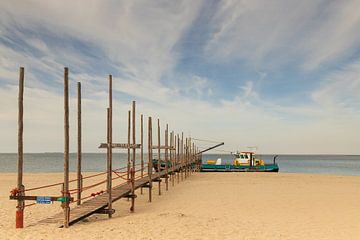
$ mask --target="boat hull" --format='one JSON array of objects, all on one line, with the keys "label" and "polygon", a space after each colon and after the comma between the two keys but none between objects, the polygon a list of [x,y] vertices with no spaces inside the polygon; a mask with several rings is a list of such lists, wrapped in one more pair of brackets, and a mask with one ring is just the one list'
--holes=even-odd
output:
[{"label": "boat hull", "polygon": [[241,166],[227,165],[223,164],[223,165],[203,164],[202,163],[201,172],[278,172],[279,168],[277,164],[266,164],[262,166],[254,166],[250,167],[249,165],[239,165]]}]

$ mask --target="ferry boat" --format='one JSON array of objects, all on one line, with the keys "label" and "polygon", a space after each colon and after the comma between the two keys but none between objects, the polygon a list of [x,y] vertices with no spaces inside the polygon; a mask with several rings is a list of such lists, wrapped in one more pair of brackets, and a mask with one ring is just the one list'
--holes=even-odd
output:
[{"label": "ferry boat", "polygon": [[223,164],[221,159],[213,160],[208,160],[206,164],[202,164],[201,172],[206,172],[278,172],[279,170],[278,164],[276,162],[277,154],[273,159],[273,163],[269,164],[264,161],[265,160],[255,158],[255,152],[237,152],[233,154],[235,158],[234,159],[232,164]]}]

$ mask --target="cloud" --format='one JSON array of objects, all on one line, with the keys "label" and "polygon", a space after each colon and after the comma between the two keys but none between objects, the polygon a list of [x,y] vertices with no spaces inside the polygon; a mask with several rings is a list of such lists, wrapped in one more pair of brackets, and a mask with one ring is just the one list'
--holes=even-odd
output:
[{"label": "cloud", "polygon": [[[324,153],[357,153],[359,144],[354,130],[358,125],[359,100],[357,96],[359,89],[358,79],[360,64],[348,58],[358,47],[358,14],[350,9],[357,9],[358,5],[355,1],[326,3],[327,1],[230,1],[212,2],[208,8],[207,1],[156,1],[81,1],[73,2],[32,0],[27,2],[0,2],[0,109],[1,131],[8,143],[0,145],[0,152],[16,151],[16,106],[18,71],[19,65],[25,66],[26,85],[25,96],[25,151],[62,151],[63,142],[62,83],[64,66],[70,67],[71,110],[71,146],[75,146],[76,107],[75,82],[82,81],[83,103],[84,151],[96,152],[98,144],[105,139],[108,74],[113,74],[114,100],[114,140],[121,142],[127,141],[127,112],[133,99],[137,100],[137,113],[161,119],[162,127],[167,123],[178,132],[184,130],[187,136],[225,141],[229,150],[256,144],[261,152]],[[275,86],[294,84],[293,91],[287,91],[279,98],[275,93]],[[178,67],[184,62],[193,65],[188,72]],[[331,66],[339,62],[344,66],[339,71]],[[276,82],[278,75],[282,75],[288,81]],[[323,65],[329,66],[328,72],[320,72]],[[190,60],[194,51],[196,62]],[[305,98],[295,98],[294,94]],[[301,90],[296,88],[305,85]]]},{"label": "cloud", "polygon": [[359,35],[360,19],[356,9],[360,8],[359,2],[355,0],[351,1],[335,1],[331,2],[319,0],[315,1],[264,1],[257,0],[253,1],[226,1],[215,15],[211,23],[214,27],[214,33],[206,46],[206,51],[211,60],[218,62],[229,62],[239,59],[258,69],[273,69],[296,64],[304,70],[315,70],[324,65],[333,64],[352,55],[352,49],[359,47],[360,33]]},{"label": "cloud", "polygon": [[319,89],[314,90],[311,95],[313,100],[322,107],[332,113],[349,116],[349,114],[354,115],[358,115],[360,112],[360,98],[359,94],[360,90],[360,60],[349,65],[344,67],[340,70],[335,71],[323,80],[318,88]]}]

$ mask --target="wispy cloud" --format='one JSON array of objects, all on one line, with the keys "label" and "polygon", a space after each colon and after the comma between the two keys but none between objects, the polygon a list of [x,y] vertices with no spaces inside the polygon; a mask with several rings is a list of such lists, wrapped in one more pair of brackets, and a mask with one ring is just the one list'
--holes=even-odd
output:
[{"label": "wispy cloud", "polygon": [[[107,103],[107,75],[114,74],[114,114],[116,126],[115,139],[126,139],[126,116],[130,100],[135,99],[139,102],[139,112],[161,118],[177,130],[186,129],[186,134],[224,140],[229,148],[235,149],[241,146],[258,145],[263,152],[271,152],[358,153],[359,140],[354,129],[358,129],[359,112],[360,24],[358,1],[304,1],[298,2],[281,0],[271,1],[163,1],[71,1],[25,1],[0,2],[0,86],[1,100],[0,109],[1,131],[4,137],[10,139],[9,144],[0,145],[0,151],[14,151],[16,127],[16,96],[19,64],[26,67],[25,113],[26,121],[26,151],[61,151],[62,143],[62,77],[64,65],[70,68],[72,115],[75,116],[75,81],[83,82],[85,151],[96,151],[97,144],[105,138],[105,110]],[[340,144],[331,138],[345,141]]]}]

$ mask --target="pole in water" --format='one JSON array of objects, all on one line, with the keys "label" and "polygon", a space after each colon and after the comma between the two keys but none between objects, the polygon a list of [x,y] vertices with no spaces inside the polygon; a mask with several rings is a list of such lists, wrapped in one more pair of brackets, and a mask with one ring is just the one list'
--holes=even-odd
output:
[{"label": "pole in water", "polygon": [[[19,82],[18,105],[18,155],[17,166],[18,170],[17,187],[20,193],[20,195],[23,195],[24,188],[23,183],[23,105],[24,83],[24,68],[20,66]],[[24,207],[25,203],[24,200],[18,200],[17,202],[16,221],[16,228],[23,228],[24,224],[23,225],[24,215]]]}]

